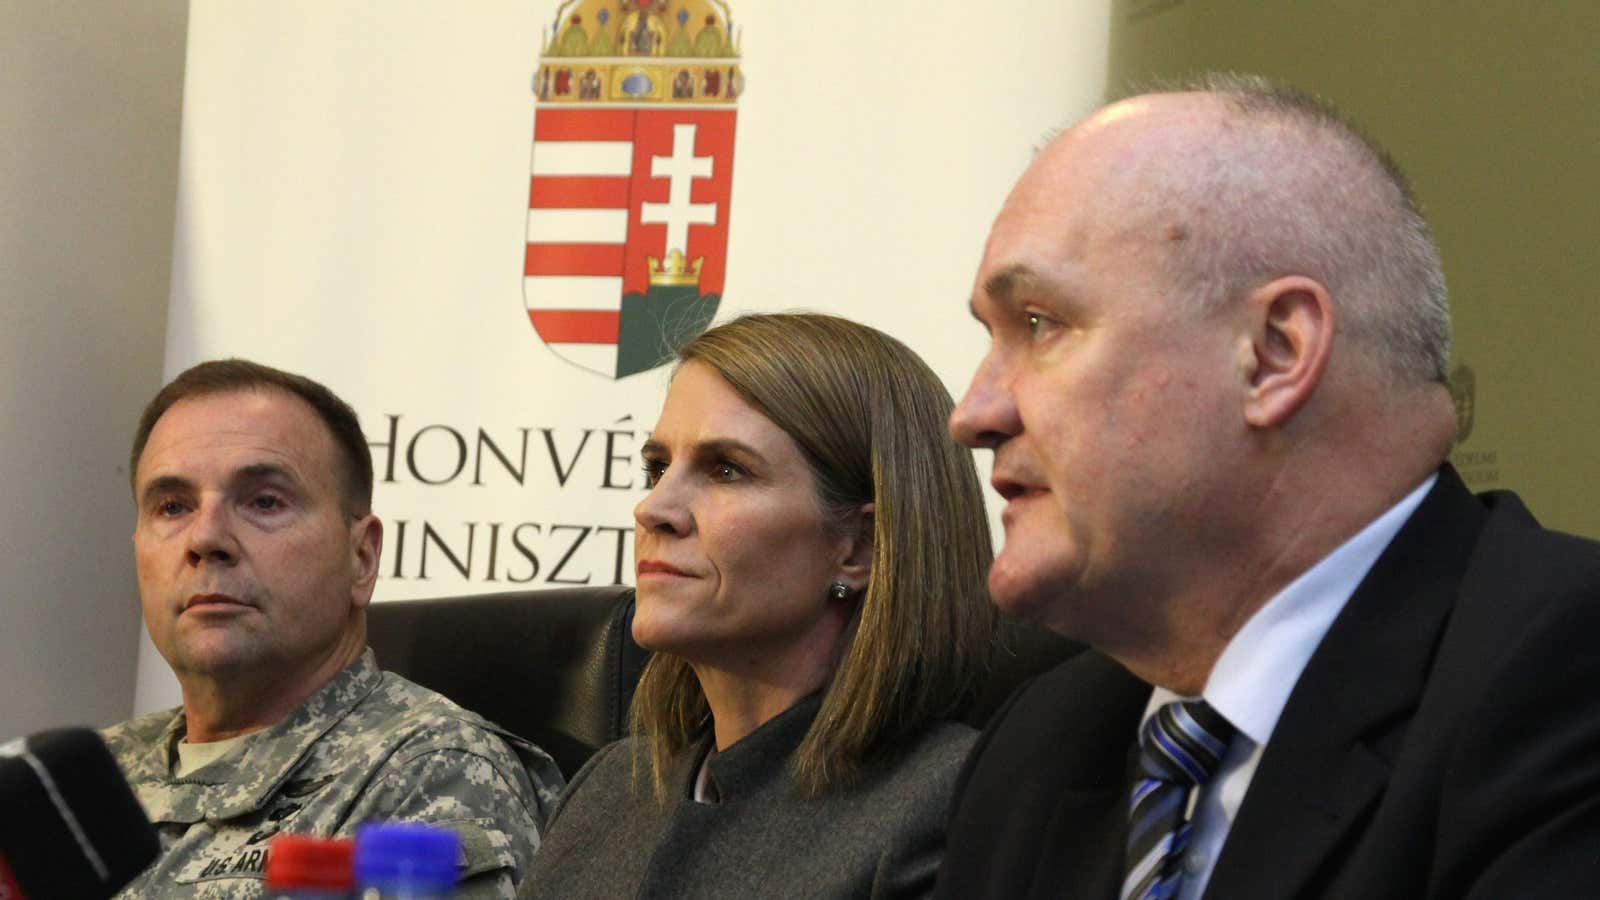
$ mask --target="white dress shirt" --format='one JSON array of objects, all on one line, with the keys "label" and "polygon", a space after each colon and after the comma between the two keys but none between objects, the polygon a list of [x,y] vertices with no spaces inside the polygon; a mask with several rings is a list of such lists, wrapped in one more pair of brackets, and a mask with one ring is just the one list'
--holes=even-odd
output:
[{"label": "white dress shirt", "polygon": [[[1253,615],[1223,649],[1200,695],[1237,730],[1215,775],[1192,800],[1193,830],[1184,856],[1178,900],[1198,900],[1204,890],[1266,745],[1297,681],[1323,637],[1365,575],[1435,483],[1435,474],[1379,517],[1292,582]],[[1166,703],[1182,698],[1167,689],[1156,687],[1146,709],[1145,720]]]}]

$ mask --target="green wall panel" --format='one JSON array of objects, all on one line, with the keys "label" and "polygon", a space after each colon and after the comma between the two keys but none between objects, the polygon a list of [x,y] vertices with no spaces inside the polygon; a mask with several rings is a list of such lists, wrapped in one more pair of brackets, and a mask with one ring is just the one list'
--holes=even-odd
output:
[{"label": "green wall panel", "polygon": [[1401,0],[1382,2],[1287,0],[1113,0],[1109,82],[1113,90],[1213,70],[1253,72],[1285,81],[1333,100],[1389,148],[1411,177],[1439,241],[1451,292],[1455,330],[1454,389],[1470,416],[1451,458],[1474,488],[1514,488],[1547,525],[1600,538],[1600,408],[1596,388],[1600,357],[1600,2]]}]

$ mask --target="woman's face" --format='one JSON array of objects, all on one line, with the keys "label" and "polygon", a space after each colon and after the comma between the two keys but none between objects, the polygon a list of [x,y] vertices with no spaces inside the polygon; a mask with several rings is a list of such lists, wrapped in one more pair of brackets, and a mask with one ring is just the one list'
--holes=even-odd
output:
[{"label": "woman's face", "polygon": [[865,585],[865,569],[851,559],[853,540],[830,526],[820,507],[814,478],[798,446],[787,434],[751,406],[711,367],[693,360],[681,368],[671,384],[659,421],[642,451],[651,490],[635,509],[637,608],[632,631],[639,645],[733,671],[758,671],[774,666],[815,665],[828,659],[849,614],[841,604],[828,598],[830,582],[841,579],[855,591]]}]

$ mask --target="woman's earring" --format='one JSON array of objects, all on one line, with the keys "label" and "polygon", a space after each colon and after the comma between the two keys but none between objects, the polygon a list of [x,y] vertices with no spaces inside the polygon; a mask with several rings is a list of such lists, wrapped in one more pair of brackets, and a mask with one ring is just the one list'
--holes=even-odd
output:
[{"label": "woman's earring", "polygon": [[839,581],[834,581],[829,588],[829,594],[832,599],[836,601],[843,601],[849,599],[852,592],[849,586]]}]

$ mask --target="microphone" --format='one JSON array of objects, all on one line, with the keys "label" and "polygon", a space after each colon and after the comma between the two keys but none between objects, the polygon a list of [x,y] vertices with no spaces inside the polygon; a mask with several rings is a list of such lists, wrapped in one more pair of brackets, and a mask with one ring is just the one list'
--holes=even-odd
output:
[{"label": "microphone", "polygon": [[0,900],[106,900],[149,865],[160,850],[156,833],[103,740],[92,729],[76,728],[47,731],[0,745]]}]

